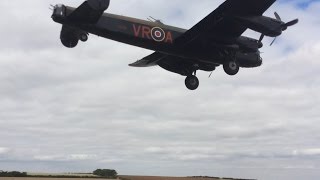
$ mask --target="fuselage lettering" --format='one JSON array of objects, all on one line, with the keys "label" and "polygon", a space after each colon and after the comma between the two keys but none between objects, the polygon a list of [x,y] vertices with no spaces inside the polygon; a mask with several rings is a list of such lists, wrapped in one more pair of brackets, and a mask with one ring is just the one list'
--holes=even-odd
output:
[{"label": "fuselage lettering", "polygon": [[166,35],[165,42],[167,43],[171,43],[172,45],[173,41],[172,34],[169,30]]},{"label": "fuselage lettering", "polygon": [[133,25],[134,36],[136,37],[139,37],[141,29],[141,26],[137,26],[134,24]]},{"label": "fuselage lettering", "polygon": [[142,26],[142,38],[152,39],[150,37],[151,29],[147,26]]},{"label": "fuselage lettering", "polygon": [[133,32],[135,37],[146,39],[153,40],[157,42],[161,42],[173,44],[173,39],[172,32],[170,31],[165,31],[158,27],[155,27],[159,30],[153,31],[155,28],[154,26],[153,28],[145,25],[141,25],[133,24]]}]

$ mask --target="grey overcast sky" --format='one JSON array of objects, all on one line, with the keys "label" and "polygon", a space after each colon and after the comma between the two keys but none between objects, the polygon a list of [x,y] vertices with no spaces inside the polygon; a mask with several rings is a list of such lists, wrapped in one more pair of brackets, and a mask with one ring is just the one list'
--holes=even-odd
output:
[{"label": "grey overcast sky", "polygon": [[[81,43],[74,49],[67,49],[62,46],[59,39],[61,25],[55,24],[50,17],[49,4],[63,3],[72,6],[79,6],[82,0],[1,0],[0,32],[2,36],[0,46],[0,170],[15,170],[37,172],[90,172],[97,168],[114,168],[121,174],[184,176],[197,175],[219,176],[281,180],[320,180],[320,38],[320,2],[308,0],[277,1],[265,15],[273,16],[274,11],[278,12],[284,20],[291,20],[299,16],[300,21],[298,25],[287,30],[272,47],[267,46],[273,39],[265,38],[263,51],[264,65],[255,69],[242,69],[237,77],[228,77],[220,67],[208,78],[209,73],[199,72],[200,88],[193,92],[187,90],[184,85],[184,77],[167,72],[158,67],[142,69],[131,68],[126,65],[145,56],[152,52],[97,37],[92,35],[87,43]],[[222,3],[222,0],[203,0],[199,1],[181,0],[112,0],[111,5],[107,12],[145,19],[150,15],[168,24],[185,28],[191,27]],[[258,33],[249,31],[244,34],[256,38],[260,37]]]}]

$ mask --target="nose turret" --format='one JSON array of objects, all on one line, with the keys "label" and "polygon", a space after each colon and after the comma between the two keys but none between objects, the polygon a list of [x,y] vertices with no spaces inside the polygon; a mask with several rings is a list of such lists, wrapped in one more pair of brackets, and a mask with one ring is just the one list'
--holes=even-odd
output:
[{"label": "nose turret", "polygon": [[58,4],[54,6],[53,7],[53,12],[52,16],[51,16],[53,20],[57,22],[58,21],[60,21],[64,19],[66,15],[66,7],[62,4]]}]

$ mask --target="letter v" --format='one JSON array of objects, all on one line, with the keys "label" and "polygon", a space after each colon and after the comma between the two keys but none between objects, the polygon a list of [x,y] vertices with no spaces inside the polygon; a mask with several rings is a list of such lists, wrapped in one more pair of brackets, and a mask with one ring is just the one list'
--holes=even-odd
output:
[{"label": "letter v", "polygon": [[135,37],[139,37],[141,31],[141,27],[139,24],[137,28],[135,24],[133,24],[134,35]]}]

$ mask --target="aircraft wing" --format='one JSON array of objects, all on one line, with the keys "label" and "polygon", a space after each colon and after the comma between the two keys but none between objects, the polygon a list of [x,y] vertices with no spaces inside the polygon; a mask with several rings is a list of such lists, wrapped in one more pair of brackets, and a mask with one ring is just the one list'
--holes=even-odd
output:
[{"label": "aircraft wing", "polygon": [[104,12],[109,6],[110,0],[88,0],[83,3],[76,9],[71,13],[68,16],[68,20],[69,20],[75,23],[89,23],[93,24],[97,22],[100,18]]},{"label": "aircraft wing", "polygon": [[166,58],[168,55],[160,53],[161,52],[154,52],[154,53],[150,55],[145,57],[142,59],[135,62],[131,64],[129,64],[129,66],[136,67],[147,67],[154,66],[158,65],[157,62],[161,61],[161,60]]},{"label": "aircraft wing", "polygon": [[277,0],[227,0],[215,10],[193,27],[175,41],[176,44],[181,47],[185,47],[189,46],[195,42],[203,41],[211,37],[212,38],[222,41],[226,41],[229,39],[238,37],[245,32],[247,28],[240,24],[235,21],[233,17],[238,16],[260,16]]},{"label": "aircraft wing", "polygon": [[144,67],[157,66],[157,65],[169,71],[183,75],[189,75],[188,71],[186,71],[184,67],[189,67],[193,65],[194,64],[192,59],[187,59],[171,55],[164,54],[159,52],[154,52],[154,53],[134,63],[130,64],[129,65],[129,66],[136,67]]}]

